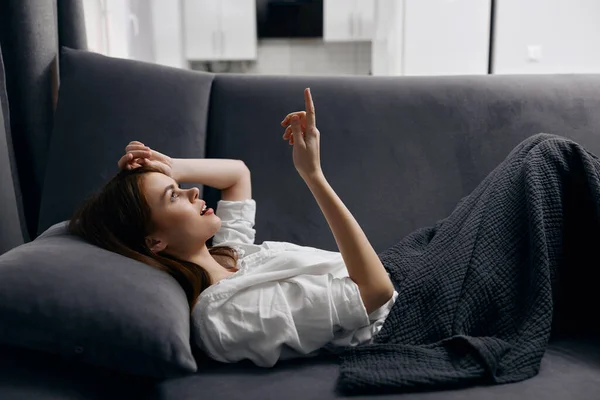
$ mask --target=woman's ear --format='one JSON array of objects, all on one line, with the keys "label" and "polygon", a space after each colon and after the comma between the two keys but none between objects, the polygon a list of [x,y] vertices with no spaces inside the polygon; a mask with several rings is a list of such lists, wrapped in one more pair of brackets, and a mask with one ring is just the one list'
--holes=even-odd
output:
[{"label": "woman's ear", "polygon": [[153,252],[156,253],[163,251],[166,247],[166,242],[157,238],[147,237],[145,239],[147,247]]}]

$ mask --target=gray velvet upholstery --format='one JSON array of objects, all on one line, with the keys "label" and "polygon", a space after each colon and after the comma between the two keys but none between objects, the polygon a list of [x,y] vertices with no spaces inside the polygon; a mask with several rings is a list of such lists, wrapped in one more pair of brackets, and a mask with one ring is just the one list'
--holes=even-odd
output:
[{"label": "gray velvet upholstery", "polygon": [[153,399],[151,395],[154,391],[154,379],[120,373],[111,369],[101,368],[88,364],[65,359],[61,356],[24,348],[0,344],[0,399],[5,400],[49,400],[66,399],[70,400],[143,399]]},{"label": "gray velvet upholstery", "polygon": [[[376,251],[383,251],[413,230],[431,224],[451,213],[459,199],[471,192],[484,177],[524,138],[542,132],[552,133],[571,138],[600,155],[600,75],[431,77],[317,77],[234,75],[217,75],[213,85],[210,111],[207,156],[243,159],[252,172],[253,196],[257,200],[256,240],[283,240],[337,251],[335,240],[314,198],[295,170],[292,159],[292,147],[282,140],[283,130],[279,124],[288,112],[304,109],[302,89],[311,87],[321,138],[321,163],[327,179],[362,227]],[[212,205],[219,194],[206,187],[206,197]]]},{"label": "gray velvet upholstery", "polygon": [[596,399],[600,389],[600,340],[596,339],[565,340],[551,344],[542,360],[540,372],[537,376],[525,381],[504,385],[471,387],[466,389],[369,396],[342,396],[334,391],[338,373],[338,365],[333,359],[291,360],[270,370],[260,369],[245,363],[233,364],[207,365],[202,368],[194,375],[181,379],[159,383],[150,398],[191,400],[198,398],[198,392],[207,398],[234,400],[277,400],[283,398],[291,400],[317,399],[322,400],[348,399],[365,400],[513,400],[546,399],[558,400],[571,399]]},{"label": "gray velvet upholstery", "polygon": [[55,356],[23,349],[0,346],[0,394],[3,400],[33,399],[38,400],[72,399],[101,400],[110,399],[187,400],[210,399],[237,400],[278,400],[282,399],[297,400],[315,399],[322,400],[352,399],[359,400],[525,400],[533,399],[566,400],[590,400],[596,398],[600,385],[600,341],[596,339],[572,339],[551,344],[542,362],[539,374],[528,380],[512,384],[487,387],[475,387],[461,390],[369,396],[355,396],[343,397],[334,392],[338,366],[334,359],[290,360],[272,369],[256,368],[246,363],[230,364],[206,363],[192,376],[155,382],[141,377],[118,374],[110,370],[94,368],[88,365],[70,362]]},{"label": "gray velvet upholstery", "polygon": [[[52,143],[65,143],[64,148],[52,147],[43,197],[48,200],[39,229],[65,217],[87,192],[98,185],[115,164],[128,140],[141,140],[175,156],[243,159],[252,172],[253,198],[257,200],[256,241],[283,240],[336,251],[334,239],[312,195],[293,168],[291,147],[280,138],[284,131],[279,124],[287,112],[303,109],[302,88],[311,87],[317,111],[317,123],[321,133],[321,158],[325,175],[363,228],[377,251],[382,251],[416,228],[429,225],[449,214],[460,199],[471,191],[521,140],[542,131],[571,138],[596,154],[600,154],[600,114],[600,75],[440,77],[403,78],[218,75],[197,77],[192,72],[165,70],[150,74],[150,66],[113,61],[76,52],[73,60],[83,60],[84,69],[74,68],[62,78],[64,84],[70,74],[85,74],[72,79],[81,83],[79,102],[59,102],[59,114],[80,113],[61,122],[58,114],[55,132],[63,132]],[[46,354],[33,355],[24,349],[0,348],[0,395],[40,398],[100,398],[92,374],[104,382],[102,398],[186,399],[211,398],[238,399],[335,399],[344,398],[333,392],[338,371],[335,358],[291,360],[265,370],[245,361],[234,365],[217,363],[195,353],[199,371],[184,377],[151,382],[144,379],[128,379],[89,367],[74,373],[73,364]],[[473,388],[457,391],[359,397],[393,399],[590,399],[600,393],[600,344],[597,338],[570,338],[552,341],[537,377],[509,385]],[[202,121],[208,124],[205,152],[182,151],[189,141],[179,141],[179,132],[186,127],[189,132],[203,128]],[[205,77],[211,84],[198,84],[192,97],[176,108],[170,80],[191,85]],[[86,161],[77,151],[89,145],[94,148],[86,173],[66,171]],[[214,207],[220,193],[207,186],[203,197]],[[193,123],[173,122],[191,117],[200,118]],[[52,185],[61,181],[68,181],[73,188]],[[61,95],[76,90],[67,83]],[[50,376],[44,374],[49,365],[53,366]],[[166,141],[164,133],[177,132]]]}]

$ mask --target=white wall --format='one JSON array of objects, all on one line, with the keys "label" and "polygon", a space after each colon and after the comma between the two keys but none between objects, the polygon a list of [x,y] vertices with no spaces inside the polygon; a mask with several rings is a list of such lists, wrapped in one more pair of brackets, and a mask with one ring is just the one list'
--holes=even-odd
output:
[{"label": "white wall", "polygon": [[83,6],[87,40],[88,48],[91,51],[103,54],[107,54],[107,35],[106,26],[103,19],[103,13],[102,4],[97,0],[83,0]]},{"label": "white wall", "polygon": [[[600,73],[600,9],[600,0],[496,0],[496,25],[494,45],[493,74],[564,73]],[[530,59],[530,50],[533,57],[538,53],[539,61]]]},{"label": "white wall", "polygon": [[131,26],[130,13],[130,7],[129,0],[105,0],[106,4],[107,10],[108,44],[107,54],[112,57],[125,58],[130,58],[129,40],[128,39]]},{"label": "white wall", "polygon": [[129,16],[130,12],[130,7],[129,0],[83,0],[83,6],[87,37],[89,50],[114,57],[125,58],[129,58],[129,42],[128,38],[131,21]]},{"label": "white wall", "polygon": [[403,37],[403,31],[404,12],[405,6],[403,1],[395,0],[375,0],[374,25],[374,33],[371,47],[372,51],[371,57],[373,75],[379,76],[402,75]]},{"label": "white wall", "polygon": [[491,0],[375,0],[376,31],[373,42],[373,67],[375,75],[452,75],[487,74],[489,61],[489,41],[491,10]]},{"label": "white wall", "polygon": [[187,62],[184,58],[182,14],[181,16],[182,8],[181,0],[151,0],[152,16],[153,20],[154,58],[156,63],[169,66],[182,68],[187,66]]},{"label": "white wall", "polygon": [[[491,8],[491,0],[405,0],[404,27],[403,75],[449,75],[488,74],[489,39]],[[520,0],[524,2],[529,0]]]}]

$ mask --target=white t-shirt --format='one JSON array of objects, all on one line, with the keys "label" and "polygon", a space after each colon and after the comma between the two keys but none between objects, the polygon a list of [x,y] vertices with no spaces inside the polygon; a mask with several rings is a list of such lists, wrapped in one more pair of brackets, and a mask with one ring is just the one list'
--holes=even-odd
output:
[{"label": "white t-shirt", "polygon": [[379,331],[398,295],[397,291],[387,303],[368,315],[360,295],[358,287],[349,277],[341,253],[285,242],[265,241],[260,245],[254,244],[256,204],[254,198],[240,201],[218,201],[216,213],[222,221],[221,229],[213,236],[213,246],[228,244],[239,252],[238,272],[214,284],[201,293],[192,315],[192,342],[213,359],[223,362],[237,362],[247,358],[259,367],[271,367],[279,360],[318,355],[332,346],[354,346],[369,343]]}]

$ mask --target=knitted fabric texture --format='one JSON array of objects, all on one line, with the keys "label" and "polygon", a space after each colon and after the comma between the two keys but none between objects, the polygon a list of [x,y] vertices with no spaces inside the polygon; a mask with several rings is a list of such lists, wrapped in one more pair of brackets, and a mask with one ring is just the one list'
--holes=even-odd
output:
[{"label": "knitted fabric texture", "polygon": [[[339,349],[340,371],[337,389],[347,394],[385,393],[507,383],[527,379],[537,374],[547,345],[558,321],[555,313],[573,306],[564,301],[566,291],[577,292],[576,286],[590,277],[599,256],[600,159],[573,141],[557,135],[541,133],[524,140],[467,196],[461,199],[452,213],[432,226],[416,230],[378,255],[391,276],[399,296],[374,344]],[[584,299],[584,293],[577,299],[571,294],[573,304]]]}]

